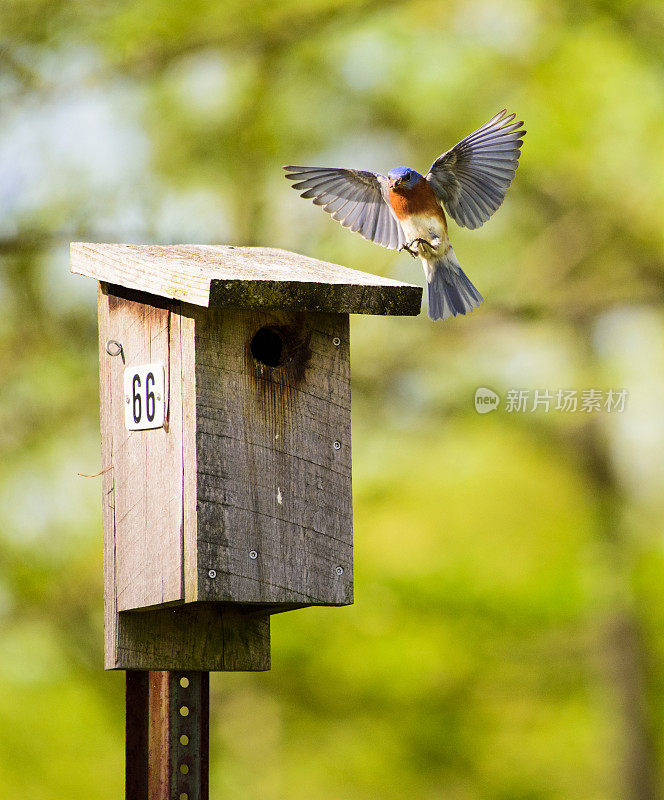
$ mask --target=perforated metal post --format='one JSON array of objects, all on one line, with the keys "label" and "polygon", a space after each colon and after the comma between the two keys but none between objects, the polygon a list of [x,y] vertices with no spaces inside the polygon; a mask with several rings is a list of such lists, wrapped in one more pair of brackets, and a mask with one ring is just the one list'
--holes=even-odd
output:
[{"label": "perforated metal post", "polygon": [[126,800],[209,800],[209,673],[193,671],[127,671],[126,777]]}]

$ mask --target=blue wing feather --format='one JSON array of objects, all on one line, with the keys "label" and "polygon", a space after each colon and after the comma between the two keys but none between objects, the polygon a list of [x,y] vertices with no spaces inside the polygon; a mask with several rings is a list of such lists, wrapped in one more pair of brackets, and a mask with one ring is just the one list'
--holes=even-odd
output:
[{"label": "blue wing feather", "polygon": [[337,168],[286,166],[286,179],[293,181],[293,188],[297,190],[305,189],[300,195],[320,206],[345,227],[357,232],[367,239],[388,248],[397,249],[406,241],[403,231],[388,201],[387,178],[374,172]]},{"label": "blue wing feather", "polygon": [[515,174],[525,133],[521,128],[524,122],[513,122],[515,115],[503,110],[448,151],[434,161],[426,177],[438,199],[459,225],[473,229],[481,226],[500,206]]}]

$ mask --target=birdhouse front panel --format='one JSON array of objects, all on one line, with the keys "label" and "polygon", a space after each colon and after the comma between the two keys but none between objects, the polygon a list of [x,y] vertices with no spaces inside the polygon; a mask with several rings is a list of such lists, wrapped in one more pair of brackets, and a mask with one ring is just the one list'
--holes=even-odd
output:
[{"label": "birdhouse front panel", "polygon": [[[113,552],[108,554],[108,573],[112,564],[115,585],[113,589],[119,611],[174,603],[184,599],[182,575],[183,465],[182,377],[179,303],[121,287],[103,285],[99,295],[102,437],[107,460],[104,475],[105,534],[113,540]],[[151,424],[149,417],[156,417],[158,408],[163,410],[163,423],[159,428],[129,429],[137,424]],[[160,373],[159,386],[152,385],[149,379],[151,369],[153,376]],[[122,349],[115,357],[108,354],[118,347]]]},{"label": "birdhouse front panel", "polygon": [[353,593],[349,343],[348,314],[196,308],[183,306],[183,328],[193,344],[195,403],[188,400],[193,387],[185,384],[185,448],[195,442],[195,451],[185,456],[185,600],[225,601],[289,606],[352,603]]}]

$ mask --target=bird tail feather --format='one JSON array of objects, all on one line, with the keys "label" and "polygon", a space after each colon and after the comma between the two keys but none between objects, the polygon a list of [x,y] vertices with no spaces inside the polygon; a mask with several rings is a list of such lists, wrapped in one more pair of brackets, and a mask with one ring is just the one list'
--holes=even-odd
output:
[{"label": "bird tail feather", "polygon": [[483,297],[469,279],[461,268],[451,245],[445,254],[424,263],[428,286],[428,309],[429,317],[433,320],[446,319],[450,316],[469,313],[483,301]]}]

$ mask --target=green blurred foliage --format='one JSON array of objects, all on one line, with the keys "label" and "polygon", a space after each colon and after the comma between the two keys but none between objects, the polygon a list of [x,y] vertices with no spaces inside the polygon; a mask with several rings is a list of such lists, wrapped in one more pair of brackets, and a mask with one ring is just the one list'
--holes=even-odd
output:
[{"label": "green blurred foliage", "polygon": [[[450,230],[456,253],[487,301],[469,317],[435,325],[425,318],[352,320],[356,605],[346,609],[314,609],[273,617],[273,671],[263,675],[215,674],[212,684],[212,797],[252,800],[418,799],[488,800],[648,800],[663,797],[664,669],[663,495],[664,287],[664,5],[653,0],[596,0],[581,5],[561,0],[336,0],[224,2],[7,0],[0,4],[0,301],[0,682],[0,784],[3,796],[43,800],[120,797],[123,778],[123,676],[102,672],[101,543],[98,478],[78,477],[99,470],[95,287],[68,272],[68,240],[224,243],[278,246],[405,280],[422,281],[419,264],[348,233],[288,188],[281,163],[337,164],[385,171],[401,163],[420,169],[503,106],[516,110],[528,127],[521,166],[502,210],[480,231]],[[495,389],[628,388],[630,395],[624,414],[475,414],[472,398],[477,385]]]}]

